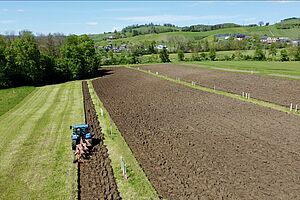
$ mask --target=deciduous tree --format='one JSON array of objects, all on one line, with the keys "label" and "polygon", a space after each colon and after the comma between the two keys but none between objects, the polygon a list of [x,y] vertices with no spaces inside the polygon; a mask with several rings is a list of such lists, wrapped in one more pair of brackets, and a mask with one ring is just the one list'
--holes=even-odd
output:
[{"label": "deciduous tree", "polygon": [[184,54],[183,50],[179,50],[178,53],[178,60],[180,61],[184,61]]},{"label": "deciduous tree", "polygon": [[162,47],[164,48],[160,51],[159,57],[160,56],[161,61],[165,63],[166,62],[170,62],[169,55],[166,47]]},{"label": "deciduous tree", "polygon": [[281,61],[288,61],[289,59],[288,54],[286,49],[282,49],[280,52],[281,56],[280,54],[281,58]]}]

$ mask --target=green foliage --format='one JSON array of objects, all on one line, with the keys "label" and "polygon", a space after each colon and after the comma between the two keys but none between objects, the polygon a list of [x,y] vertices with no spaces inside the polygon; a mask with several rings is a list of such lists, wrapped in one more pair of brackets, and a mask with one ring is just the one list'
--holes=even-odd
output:
[{"label": "green foliage", "polygon": [[216,61],[216,52],[215,48],[211,48],[209,52],[209,56],[210,60],[214,61],[215,59]]},{"label": "green foliage", "polygon": [[152,55],[147,55],[139,58],[139,62],[142,63],[159,63],[160,61],[159,56],[156,54],[150,54]]},{"label": "green foliage", "polygon": [[6,47],[6,42],[4,38],[0,35],[0,67],[2,67],[6,65],[5,51]]},{"label": "green foliage", "polygon": [[178,53],[178,60],[180,61],[184,61],[184,54],[183,50],[179,50]]},{"label": "green foliage", "polygon": [[280,52],[280,57],[281,61],[288,61],[289,59],[288,54],[286,49],[282,49]]},{"label": "green foliage", "polygon": [[15,37],[0,37],[0,88],[25,85],[40,85],[83,78],[93,76],[97,71],[101,60],[95,49],[94,41],[87,36],[88,35],[78,36],[72,35],[68,37],[60,34],[35,36],[30,31],[22,31]]},{"label": "green foliage", "polygon": [[236,56],[234,52],[231,57],[231,60],[234,60]]},{"label": "green foliage", "polygon": [[254,60],[260,61],[265,60],[266,56],[265,58],[265,53],[264,53],[262,48],[261,45],[258,44],[256,47],[254,55]]},{"label": "green foliage", "polygon": [[244,56],[242,52],[238,50],[238,51],[235,52],[236,55],[236,59],[239,60],[243,60],[244,58]]},{"label": "green foliage", "polygon": [[40,79],[42,71],[40,64],[40,53],[38,49],[37,44],[31,32],[25,31],[20,33],[20,37],[18,37],[14,40],[11,43],[6,49],[5,53],[7,62],[4,72],[9,79],[13,85],[21,85],[33,83],[39,83],[43,80]]},{"label": "green foliage", "polygon": [[182,30],[183,31],[197,32],[201,32],[220,29],[226,28],[239,27],[240,27],[240,25],[232,23],[222,23],[224,24],[209,25],[205,25],[201,24],[197,25],[193,25],[188,27],[183,27]]},{"label": "green foliage", "polygon": [[207,60],[207,54],[203,52],[201,53],[200,54],[200,60]]},{"label": "green foliage", "polygon": [[192,53],[191,58],[192,61],[201,61],[199,54],[197,51],[196,51]]},{"label": "green foliage", "polygon": [[5,56],[6,42],[4,38],[0,36],[0,88],[3,87],[7,87],[9,84],[9,80],[5,73],[5,70],[7,61]]},{"label": "green foliage", "polygon": [[300,45],[298,45],[296,49],[295,56],[294,56],[296,61],[300,61]]},{"label": "green foliage", "polygon": [[99,66],[99,62],[97,58],[94,46],[94,41],[91,39],[86,35],[78,36],[74,35],[70,35],[67,39],[66,43],[62,46],[61,51],[62,57],[64,60],[64,64],[68,66],[70,70],[72,79],[85,78],[92,75],[97,72]]},{"label": "green foliage", "polygon": [[269,50],[269,53],[273,58],[276,57],[277,51],[276,44],[274,43],[272,43]]},{"label": "green foliage", "polygon": [[169,55],[166,47],[163,47],[163,48],[160,52],[159,54],[161,61],[165,63],[166,62],[170,62]]},{"label": "green foliage", "polygon": [[276,28],[281,29],[285,29],[300,28],[300,18],[292,17],[293,18],[288,18],[280,21],[282,22],[278,23],[275,24]]}]

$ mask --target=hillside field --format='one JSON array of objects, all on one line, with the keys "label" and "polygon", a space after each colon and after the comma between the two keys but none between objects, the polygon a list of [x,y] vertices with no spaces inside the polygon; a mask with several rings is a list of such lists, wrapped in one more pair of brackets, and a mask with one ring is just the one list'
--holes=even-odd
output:
[{"label": "hillside field", "polygon": [[40,87],[37,88],[20,102],[19,104],[1,116],[0,119],[0,199],[73,199],[76,197],[77,177],[77,165],[73,164],[74,155],[71,149],[70,133],[69,126],[73,124],[84,122],[83,107],[83,101],[81,89],[81,81],[75,81],[62,84]]},{"label": "hillside field", "polygon": [[[135,44],[136,43],[147,41],[155,41],[159,42],[164,41],[169,41],[176,38],[183,39],[181,38],[192,40],[201,40],[206,37],[208,40],[212,40],[214,35],[218,34],[237,33],[249,35],[256,35],[261,36],[266,35],[274,37],[288,37],[291,39],[299,39],[300,28],[279,29],[274,25],[269,26],[245,27],[241,27],[227,28],[209,31],[199,32],[185,32],[181,31],[177,32],[170,32],[155,34],[150,34],[140,35],[132,37],[117,39],[113,40],[113,44],[131,43]],[[109,43],[103,39],[112,34],[104,33],[106,34],[97,34],[90,36],[98,45],[105,45]]]},{"label": "hillside field", "polygon": [[25,86],[25,87],[12,88],[6,89],[1,89],[0,92],[0,116],[11,109],[15,106],[21,101],[36,88],[32,87]]}]

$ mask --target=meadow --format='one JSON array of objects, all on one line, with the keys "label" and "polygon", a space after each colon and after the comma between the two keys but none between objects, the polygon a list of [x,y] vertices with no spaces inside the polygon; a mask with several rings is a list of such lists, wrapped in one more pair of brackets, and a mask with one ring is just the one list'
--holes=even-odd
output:
[{"label": "meadow", "polygon": [[25,86],[23,87],[12,88],[6,89],[1,89],[0,92],[0,116],[11,109],[15,106],[20,102],[36,88],[29,86]]}]

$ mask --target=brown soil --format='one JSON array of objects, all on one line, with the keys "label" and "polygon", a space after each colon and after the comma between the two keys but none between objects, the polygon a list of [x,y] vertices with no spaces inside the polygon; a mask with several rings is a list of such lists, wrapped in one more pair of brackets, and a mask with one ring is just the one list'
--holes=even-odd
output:
[{"label": "brown soil", "polygon": [[110,200],[121,199],[119,194],[113,173],[112,168],[110,164],[111,162],[108,156],[108,152],[106,147],[103,143],[104,138],[102,133],[96,112],[93,104],[91,98],[86,81],[84,81],[82,85],[83,92],[84,98],[84,102],[86,122],[92,126],[94,135],[94,141],[95,145],[92,150],[90,159],[86,160],[82,163],[78,163],[79,171],[79,175],[78,179],[79,183],[79,187],[78,198],[84,200],[93,199]]},{"label": "brown soil", "polygon": [[166,81],[137,71],[122,68],[112,70],[113,74],[93,81],[96,91],[99,96],[150,180],[160,195],[165,198],[172,199],[293,199],[300,199],[300,134],[299,117],[226,97],[188,88],[181,85]]},{"label": "brown soil", "polygon": [[199,67],[182,65],[168,64],[161,64],[159,65],[154,65],[142,67],[142,69],[149,70],[153,72],[159,72],[160,74],[175,78],[179,78],[188,82],[195,81],[199,85],[211,88],[215,85],[216,89],[238,94],[242,95],[242,92],[250,93],[250,96],[255,98],[285,106],[290,106],[291,103],[300,105],[300,80],[293,80],[263,76],[224,71],[207,69]]}]

